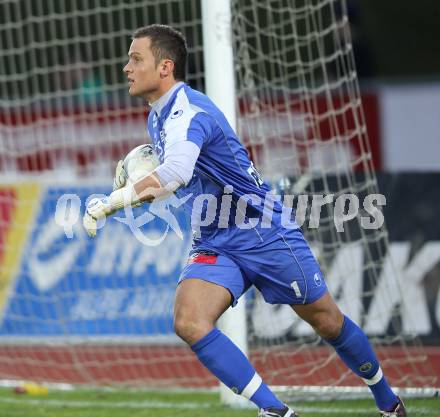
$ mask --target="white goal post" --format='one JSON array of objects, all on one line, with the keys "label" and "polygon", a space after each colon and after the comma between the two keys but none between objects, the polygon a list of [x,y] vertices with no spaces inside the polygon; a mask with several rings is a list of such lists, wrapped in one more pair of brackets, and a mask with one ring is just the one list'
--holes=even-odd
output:
[{"label": "white goal post", "polygon": [[[231,4],[229,0],[202,0],[202,13],[204,48],[205,81],[206,93],[224,113],[231,126],[236,130],[236,95],[231,23]],[[247,333],[245,303],[245,295],[235,308],[229,308],[220,319],[220,327],[236,344],[242,350],[244,354],[248,354],[247,341]],[[221,399],[223,403],[236,407],[243,407],[249,403],[246,399],[233,393],[229,388],[221,383]]]}]

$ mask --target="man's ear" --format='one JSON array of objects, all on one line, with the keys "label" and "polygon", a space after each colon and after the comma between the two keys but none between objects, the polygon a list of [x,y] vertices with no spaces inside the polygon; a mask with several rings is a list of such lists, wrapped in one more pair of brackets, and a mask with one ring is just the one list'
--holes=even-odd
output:
[{"label": "man's ear", "polygon": [[168,59],[164,59],[160,64],[160,76],[161,78],[165,78],[171,75],[173,75],[174,67],[174,63],[172,60]]}]

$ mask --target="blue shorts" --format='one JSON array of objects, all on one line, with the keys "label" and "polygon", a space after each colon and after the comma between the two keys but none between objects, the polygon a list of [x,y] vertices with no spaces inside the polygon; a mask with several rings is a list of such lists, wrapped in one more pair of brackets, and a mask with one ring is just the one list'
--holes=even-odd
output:
[{"label": "blue shorts", "polygon": [[232,305],[236,304],[239,298],[253,284],[262,294],[266,302],[273,304],[309,304],[322,297],[328,290],[320,268],[300,230],[297,230],[285,230],[269,242],[254,248],[243,251],[236,250],[224,252],[205,244],[194,247],[190,253],[189,259],[179,278],[179,284],[183,279],[194,278],[201,279],[222,286],[230,291],[233,299]]}]

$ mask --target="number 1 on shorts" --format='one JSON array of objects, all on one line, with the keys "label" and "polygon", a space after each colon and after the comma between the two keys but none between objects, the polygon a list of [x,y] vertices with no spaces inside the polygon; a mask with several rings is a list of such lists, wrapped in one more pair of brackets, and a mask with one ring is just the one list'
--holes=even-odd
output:
[{"label": "number 1 on shorts", "polygon": [[302,294],[297,281],[293,281],[291,284],[292,289],[294,290],[296,298],[297,297],[301,297]]}]

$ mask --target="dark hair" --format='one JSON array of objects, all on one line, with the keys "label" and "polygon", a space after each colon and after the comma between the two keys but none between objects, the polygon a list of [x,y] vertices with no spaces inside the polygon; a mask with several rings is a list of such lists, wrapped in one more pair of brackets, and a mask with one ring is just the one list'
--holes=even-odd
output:
[{"label": "dark hair", "polygon": [[162,59],[171,59],[174,63],[174,69],[173,74],[175,79],[181,81],[185,80],[186,76],[187,48],[185,37],[178,31],[170,26],[158,24],[153,24],[151,25],[139,28],[133,33],[133,39],[147,37],[151,39],[151,49],[156,61],[156,66]]}]

